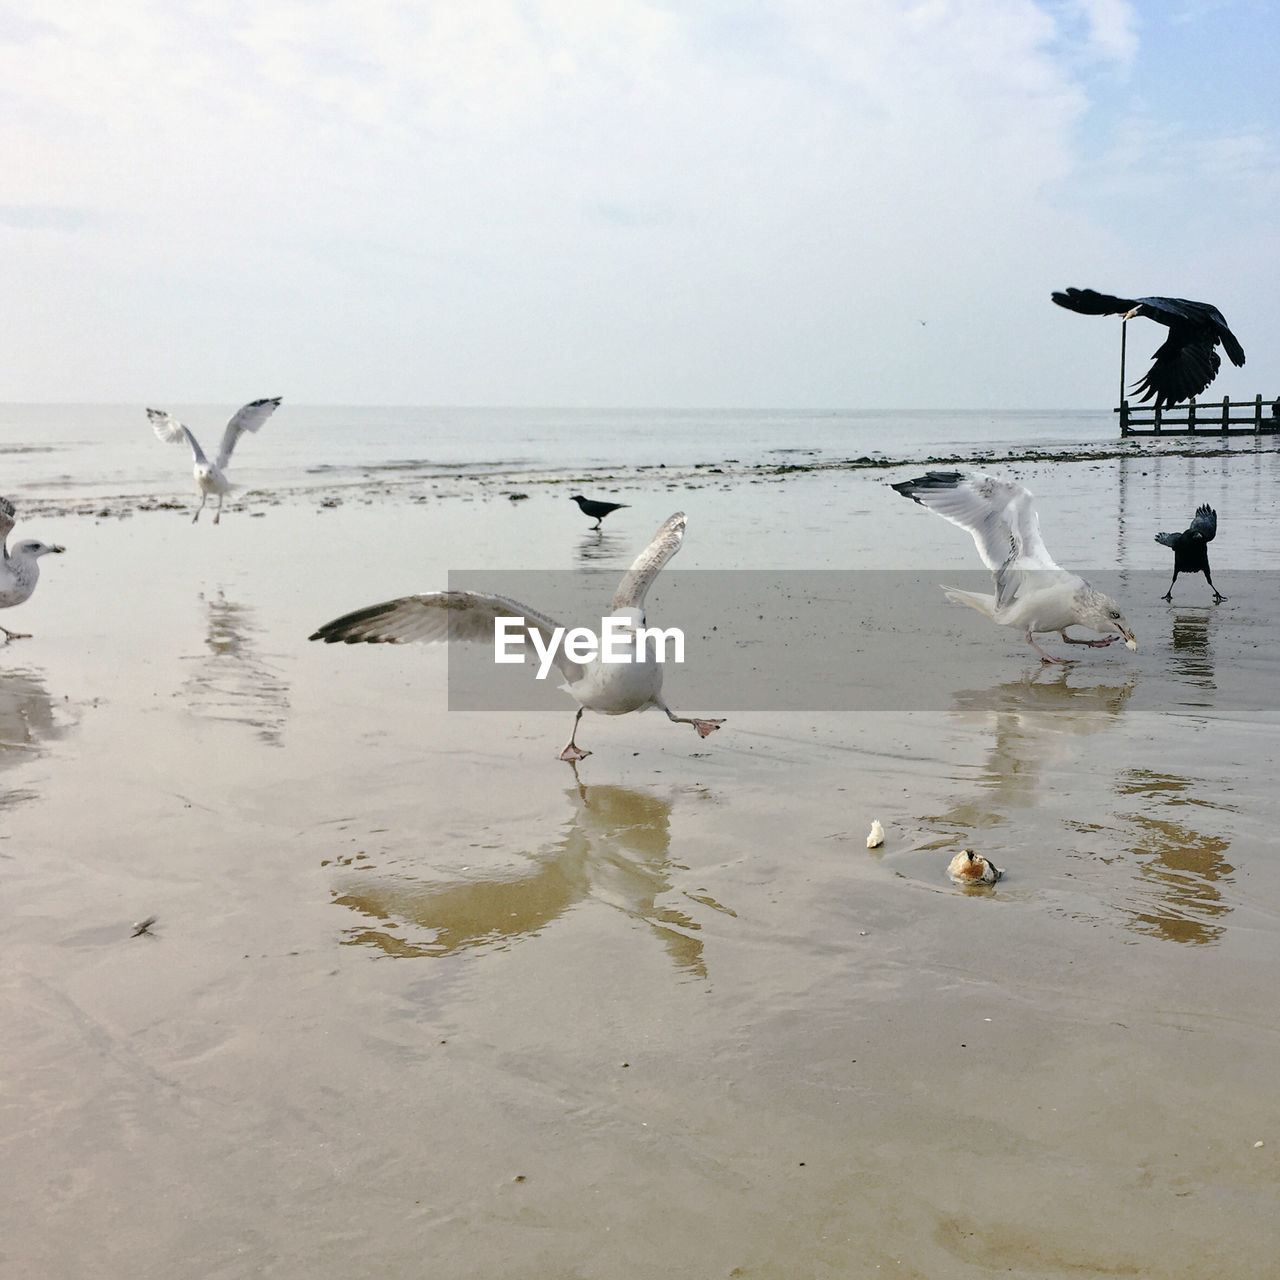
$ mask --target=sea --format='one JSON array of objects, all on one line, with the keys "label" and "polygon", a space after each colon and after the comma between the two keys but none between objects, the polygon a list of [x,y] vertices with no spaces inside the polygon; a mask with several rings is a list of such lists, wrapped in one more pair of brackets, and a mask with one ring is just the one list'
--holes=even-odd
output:
[{"label": "sea", "polygon": [[[256,437],[241,439],[231,468],[234,482],[270,489],[317,489],[346,480],[408,472],[430,475],[601,474],[643,466],[810,467],[860,461],[880,464],[960,457],[992,458],[1096,452],[1105,456],[1122,447],[1115,418],[1109,410],[879,410],[480,408],[293,405],[286,401]],[[58,504],[189,492],[188,454],[156,439],[141,405],[64,404],[0,404],[1,490],[12,497]],[[162,405],[189,426],[211,456],[236,405]],[[1163,450],[1222,447],[1220,436],[1162,440]],[[1229,447],[1246,451],[1259,447],[1253,436],[1234,437]],[[1151,448],[1131,440],[1124,448]]]}]

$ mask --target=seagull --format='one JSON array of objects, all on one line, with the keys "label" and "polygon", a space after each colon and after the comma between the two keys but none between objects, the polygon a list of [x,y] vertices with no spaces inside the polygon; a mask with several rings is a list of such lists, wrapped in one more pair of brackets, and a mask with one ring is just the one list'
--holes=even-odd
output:
[{"label": "seagull", "polygon": [[[1062,662],[1037,645],[1033,633],[1058,631],[1065,643],[1104,648],[1123,636],[1128,647],[1136,651],[1137,641],[1115,602],[1088,584],[1083,578],[1056,565],[1041,539],[1032,493],[1018,483],[979,472],[933,471],[919,477],[892,485],[895,490],[970,532],[984,563],[993,573],[996,590],[994,596],[943,587],[948,600],[976,609],[1000,625],[1024,629],[1026,640],[1048,664]],[[1119,631],[1102,639],[1088,640],[1067,636],[1066,628],[1077,624],[1099,632]]]},{"label": "seagull", "polygon": [[948,864],[948,874],[953,881],[965,885],[993,884],[1002,877],[1003,871],[988,859],[969,850],[962,850]]},{"label": "seagull", "polygon": [[[542,613],[503,596],[456,590],[405,597],[354,611],[323,625],[308,638],[329,643],[395,643],[457,640],[494,643],[497,618],[523,618],[526,644],[535,632],[547,648],[561,625]],[[572,763],[592,754],[576,745],[576,731],[585,709],[612,716],[657,707],[674,723],[690,724],[704,739],[725,721],[677,716],[661,698],[663,665],[657,658],[655,636],[647,635],[642,652],[637,653],[632,640],[631,661],[604,663],[597,659],[582,664],[567,657],[563,645],[556,645],[553,661],[565,678],[564,688],[579,704],[570,739],[558,758]],[[646,594],[664,566],[680,549],[686,526],[686,515],[679,511],[667,520],[623,576],[611,602],[611,616],[625,615],[630,633],[645,625],[643,608]]]},{"label": "seagull", "polygon": [[1174,298],[1156,297],[1124,299],[1086,289],[1069,288],[1064,292],[1054,292],[1051,299],[1063,308],[1087,315],[1122,314],[1125,320],[1141,315],[1169,327],[1169,338],[1156,350],[1152,367],[1135,386],[1143,401],[1154,398],[1157,410],[1195,396],[1206,390],[1220,369],[1220,358],[1215,348],[1220,343],[1235,366],[1245,365],[1245,353],[1220,312],[1210,304]]},{"label": "seagull", "polygon": [[[23,603],[34,593],[39,577],[39,557],[49,553],[61,554],[65,549],[60,545],[50,545],[37,540],[23,540],[10,549],[7,544],[8,536],[15,524],[15,508],[9,500],[0,497],[0,548],[3,552],[3,562],[0,566],[0,608],[9,608]],[[5,636],[5,645],[15,639],[30,638],[30,633],[19,633],[0,626]]]},{"label": "seagull", "polygon": [[280,397],[250,401],[235,413],[226,426],[215,463],[210,464],[191,430],[165,411],[148,408],[146,412],[158,438],[167,443],[181,443],[184,438],[191,447],[194,463],[193,472],[196,483],[202,494],[202,501],[193,518],[195,523],[209,496],[215,494],[219,497],[213,523],[219,523],[224,497],[232,487],[225,473],[238,438],[246,431],[256,432],[281,403]]},{"label": "seagull", "polygon": [[625,508],[629,505],[605,502],[588,499],[579,495],[571,495],[569,499],[576,502],[583,513],[590,518],[594,518],[596,522],[592,529],[600,529],[603,518],[616,510]]},{"label": "seagull", "polygon": [[1215,605],[1227,599],[1214,586],[1212,582],[1206,544],[1213,540],[1216,534],[1216,512],[1206,503],[1197,508],[1194,519],[1186,530],[1180,533],[1159,533],[1154,537],[1156,541],[1173,549],[1175,558],[1173,576],[1169,589],[1163,599],[1171,602],[1173,586],[1179,574],[1203,572],[1213,592]]}]

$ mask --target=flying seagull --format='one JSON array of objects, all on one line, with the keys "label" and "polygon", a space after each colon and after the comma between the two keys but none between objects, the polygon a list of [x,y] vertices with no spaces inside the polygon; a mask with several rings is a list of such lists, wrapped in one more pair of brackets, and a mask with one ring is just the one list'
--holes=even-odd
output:
[{"label": "flying seagull", "polygon": [[569,499],[576,502],[583,513],[588,517],[597,520],[592,529],[601,529],[601,523],[604,517],[619,509],[624,509],[629,504],[621,504],[605,502],[588,499],[580,495],[571,495]]},{"label": "flying seagull", "polygon": [[[978,472],[932,471],[919,477],[892,485],[895,490],[971,533],[984,564],[992,571],[996,590],[994,596],[944,587],[948,600],[974,608],[1000,625],[1020,628],[1045,662],[1062,662],[1039,647],[1032,634],[1057,631],[1066,643],[1104,648],[1123,636],[1129,649],[1137,649],[1137,640],[1115,602],[1089,585],[1083,578],[1056,565],[1042,541],[1031,492],[1018,483]],[[1088,640],[1067,636],[1066,628],[1077,624],[1099,632],[1119,631],[1102,639]]]},{"label": "flying seagull", "polygon": [[[683,512],[671,515],[624,575],[612,599],[610,615],[626,615],[631,636],[631,662],[577,662],[567,656],[563,645],[556,645],[553,661],[565,678],[564,688],[579,704],[570,739],[559,758],[572,763],[591,754],[576,745],[576,730],[585,708],[606,715],[619,715],[652,707],[662,710],[671,722],[691,724],[703,739],[717,729],[724,720],[680,717],[670,710],[661,697],[663,665],[657,658],[655,637],[647,635],[642,652],[636,652],[635,629],[645,625],[643,608],[646,595],[662,568],[679,551],[687,522]],[[536,632],[546,649],[560,625],[543,613],[505,597],[467,591],[445,591],[401,598],[354,611],[322,626],[308,638],[329,643],[395,643],[455,640],[494,643],[497,618],[523,618],[526,642]]]},{"label": "flying seagull", "polygon": [[193,452],[193,472],[196,483],[202,494],[202,501],[193,518],[193,523],[197,520],[209,496],[215,494],[219,497],[213,523],[219,523],[224,497],[232,486],[225,473],[236,443],[245,431],[256,432],[282,402],[280,397],[254,400],[245,405],[234,414],[226,426],[215,462],[211,465],[190,429],[166,412],[150,408],[146,411],[157,436],[166,443],[180,443],[185,439]]},{"label": "flying seagull", "polygon": [[[63,553],[64,549],[61,545],[49,545],[37,540],[23,540],[10,549],[6,541],[15,523],[15,509],[9,500],[0,497],[0,548],[3,552],[3,561],[0,565],[0,608],[9,608],[23,603],[34,593],[39,577],[39,557],[49,553]],[[14,639],[30,638],[30,633],[16,633],[0,625],[5,637],[5,645]]]},{"label": "flying seagull", "polygon": [[1212,584],[1207,549],[1207,545],[1216,535],[1216,513],[1208,504],[1197,507],[1194,519],[1185,531],[1178,533],[1159,532],[1155,537],[1156,541],[1173,549],[1175,558],[1173,576],[1169,589],[1163,599],[1171,602],[1173,587],[1180,573],[1193,573],[1203,572],[1212,590],[1215,605],[1227,599]]},{"label": "flying seagull", "polygon": [[1217,374],[1221,363],[1215,347],[1220,343],[1235,366],[1245,365],[1245,353],[1220,312],[1210,304],[1174,298],[1156,297],[1125,299],[1086,289],[1069,288],[1064,292],[1053,292],[1052,301],[1067,309],[1085,315],[1122,314],[1125,320],[1140,315],[1168,327],[1170,337],[1156,350],[1150,371],[1135,386],[1143,401],[1154,398],[1157,410],[1195,396],[1206,390]]}]

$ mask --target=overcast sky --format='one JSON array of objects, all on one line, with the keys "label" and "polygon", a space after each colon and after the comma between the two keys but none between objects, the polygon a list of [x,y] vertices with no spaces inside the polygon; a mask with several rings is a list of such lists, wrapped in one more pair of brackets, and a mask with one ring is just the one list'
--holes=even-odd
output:
[{"label": "overcast sky", "polygon": [[[220,402],[278,393],[295,403],[846,407],[1111,407],[1117,391],[1120,320],[1078,317],[1052,306],[1048,293],[1067,285],[1210,300],[1224,312],[1250,360],[1221,374],[1207,395],[1280,395],[1280,17],[1270,0],[304,0],[0,0],[0,225],[6,281],[0,400]],[[1136,378],[1165,331],[1141,319],[1129,325],[1130,372]]]}]

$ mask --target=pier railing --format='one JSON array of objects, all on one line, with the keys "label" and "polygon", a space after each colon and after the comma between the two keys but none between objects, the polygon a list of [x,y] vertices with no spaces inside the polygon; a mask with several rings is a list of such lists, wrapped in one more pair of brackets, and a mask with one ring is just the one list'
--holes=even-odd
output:
[{"label": "pier railing", "polygon": [[1232,401],[1225,396],[1221,402],[1198,403],[1194,398],[1184,404],[1158,409],[1148,405],[1133,405],[1125,399],[1115,411],[1119,416],[1121,435],[1204,434],[1260,434],[1280,431],[1280,399],[1265,403],[1259,393],[1252,401]]}]

